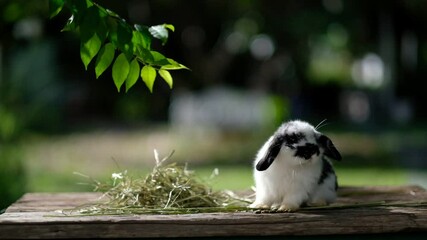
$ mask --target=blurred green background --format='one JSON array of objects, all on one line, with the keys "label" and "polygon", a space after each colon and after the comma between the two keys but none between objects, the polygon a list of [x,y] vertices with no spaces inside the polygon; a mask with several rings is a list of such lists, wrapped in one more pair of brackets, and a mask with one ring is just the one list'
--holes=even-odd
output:
[{"label": "blurred green background", "polygon": [[427,87],[427,0],[378,1],[356,0],[283,1],[237,0],[226,1],[210,0],[175,1],[171,0],[95,1],[113,10],[130,22],[148,25],[171,23],[176,29],[166,46],[158,46],[159,50],[189,67],[191,71],[174,72],[174,89],[170,90],[166,83],[157,80],[152,95],[141,81],[127,93],[118,93],[111,79],[111,70],[96,80],[92,65],[86,72],[79,56],[79,39],[75,34],[60,32],[70,15],[66,11],[53,19],[47,19],[48,1],[34,0],[0,0],[0,209],[6,207],[26,192],[43,191],[91,191],[92,187],[78,183],[87,181],[73,172],[83,173],[99,180],[108,179],[112,173],[127,169],[133,174],[143,174],[154,166],[153,148],[165,156],[175,149],[172,160],[187,164],[204,179],[209,177],[213,169],[219,168],[219,175],[213,182],[214,188],[243,189],[253,186],[251,163],[260,146],[282,121],[297,118],[304,119],[315,125],[325,119],[327,124],[320,130],[328,134],[343,156],[343,161],[335,164],[340,185],[389,185],[412,184],[427,186],[427,125],[426,119]]}]

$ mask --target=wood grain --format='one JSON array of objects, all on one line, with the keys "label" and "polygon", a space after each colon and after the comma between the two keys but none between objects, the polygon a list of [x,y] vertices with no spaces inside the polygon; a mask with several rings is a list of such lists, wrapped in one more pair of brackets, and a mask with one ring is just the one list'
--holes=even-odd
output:
[{"label": "wood grain", "polygon": [[[252,212],[220,213],[176,215],[138,215],[116,216],[64,216],[54,211],[74,207],[96,201],[100,194],[96,193],[28,193],[7,209],[5,213],[0,216],[0,239],[42,239],[65,238],[143,238],[166,237],[258,236],[299,235],[361,234],[412,232],[427,231],[427,205],[367,207],[310,210],[304,209],[294,213],[266,213],[256,214]],[[416,202],[427,201],[427,193],[424,189],[414,186],[404,186],[402,187],[347,187],[340,190],[340,197],[334,206],[344,206],[351,204],[384,201],[388,203],[405,202]]]}]

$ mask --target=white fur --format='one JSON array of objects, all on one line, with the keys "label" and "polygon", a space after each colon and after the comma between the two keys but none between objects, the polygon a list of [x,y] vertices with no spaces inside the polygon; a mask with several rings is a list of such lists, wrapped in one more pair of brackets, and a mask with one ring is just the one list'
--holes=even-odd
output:
[{"label": "white fur", "polygon": [[[323,149],[321,147],[319,156],[314,155],[309,159],[302,159],[294,156],[295,150],[283,145],[277,157],[271,165],[264,171],[259,171],[254,168],[254,176],[256,187],[256,201],[249,207],[256,208],[268,208],[284,211],[292,211],[298,209],[304,201],[309,205],[324,205],[334,201],[336,197],[335,184],[335,175],[331,174],[319,186],[318,181],[321,174],[322,168]],[[296,145],[303,145],[307,143],[312,143],[317,145],[316,140],[316,135],[321,135],[314,127],[305,122],[296,120],[282,125],[275,134],[296,133],[303,133],[307,139]],[[275,135],[272,135],[259,151],[254,162],[254,167],[265,155]]]}]

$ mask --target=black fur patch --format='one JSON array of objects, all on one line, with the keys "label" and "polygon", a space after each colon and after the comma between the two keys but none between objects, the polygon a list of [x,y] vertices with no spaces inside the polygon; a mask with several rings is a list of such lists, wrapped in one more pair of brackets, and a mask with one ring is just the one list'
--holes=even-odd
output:
[{"label": "black fur patch", "polygon": [[274,137],[267,151],[267,154],[257,163],[256,168],[259,171],[263,171],[267,169],[273,162],[279,153],[281,149],[284,139],[282,136],[278,136]]},{"label": "black fur patch", "polygon": [[284,137],[285,142],[288,146],[289,145],[295,144],[299,142],[303,139],[305,139],[305,135],[302,133],[294,133],[290,134],[286,134]]},{"label": "black fur patch", "polygon": [[309,143],[305,144],[307,145],[301,146],[297,146],[296,149],[294,156],[299,157],[306,159],[307,159],[311,158],[314,154],[319,155],[320,153],[319,147],[317,145]]},{"label": "black fur patch", "polygon": [[324,184],[323,183],[327,177],[329,177],[331,174],[335,176],[335,189],[336,191],[338,189],[338,185],[336,177],[335,172],[332,166],[326,159],[322,158],[322,171],[318,181],[318,185]]},{"label": "black fur patch", "polygon": [[340,154],[332,142],[327,136],[323,135],[321,135],[318,139],[317,141],[319,144],[324,150],[324,155],[330,158],[335,160],[340,161],[342,158]]}]

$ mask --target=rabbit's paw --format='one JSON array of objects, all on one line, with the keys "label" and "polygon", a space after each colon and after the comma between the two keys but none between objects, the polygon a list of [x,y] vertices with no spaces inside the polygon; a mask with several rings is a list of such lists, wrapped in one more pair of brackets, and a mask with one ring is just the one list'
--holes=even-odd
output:
[{"label": "rabbit's paw", "polygon": [[254,202],[254,204],[253,202],[250,206],[249,204],[249,208],[256,209],[270,209],[270,206],[267,204]]},{"label": "rabbit's paw", "polygon": [[282,203],[278,209],[277,211],[280,212],[294,212],[299,209],[299,205],[293,204]]}]

